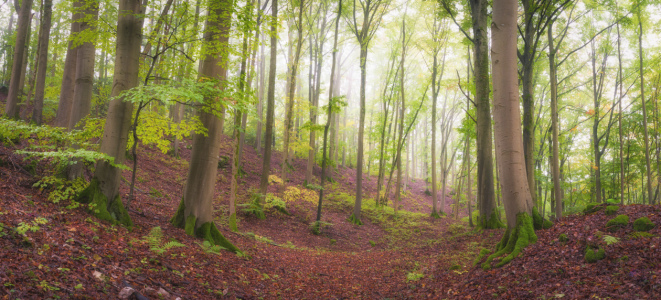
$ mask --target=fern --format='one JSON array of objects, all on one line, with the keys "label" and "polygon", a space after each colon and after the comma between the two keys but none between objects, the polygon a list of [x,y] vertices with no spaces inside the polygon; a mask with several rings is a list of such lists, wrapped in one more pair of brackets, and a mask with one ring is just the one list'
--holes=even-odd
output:
[{"label": "fern", "polygon": [[145,242],[150,246],[150,250],[155,252],[160,255],[172,248],[177,247],[183,247],[186,245],[174,240],[174,239],[166,243],[162,243],[163,234],[161,228],[158,226],[151,229],[149,234],[143,237]]},{"label": "fern", "polygon": [[655,235],[648,232],[633,232],[629,234],[628,233],[628,238],[631,239],[646,238],[650,237],[654,237]]},{"label": "fern", "polygon": [[212,244],[208,241],[204,241],[202,244],[198,243],[197,244],[202,248],[204,252],[209,253],[219,254],[221,250],[227,250],[226,248],[219,245],[210,245]]},{"label": "fern", "polygon": [[605,241],[607,245],[611,245],[616,243],[619,242],[620,239],[619,238],[608,235],[604,235],[603,237],[604,243]]}]

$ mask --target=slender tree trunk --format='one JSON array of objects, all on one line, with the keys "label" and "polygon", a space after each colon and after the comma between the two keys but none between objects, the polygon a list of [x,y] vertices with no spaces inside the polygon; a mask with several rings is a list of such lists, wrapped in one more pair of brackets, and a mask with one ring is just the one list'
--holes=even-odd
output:
[{"label": "slender tree trunk", "polygon": [[556,52],[553,43],[553,35],[552,31],[553,21],[548,26],[547,32],[548,36],[549,54],[549,65],[551,96],[552,141],[551,169],[552,169],[554,198],[556,203],[555,210],[556,219],[562,218],[562,196],[560,182],[559,151],[559,131],[558,108],[557,81],[555,56]]},{"label": "slender tree trunk", "polygon": [[256,137],[255,146],[257,153],[261,152],[262,144],[261,145],[262,137],[262,132],[263,110],[263,99],[265,88],[265,63],[264,44],[260,44],[260,49],[259,86],[258,93],[257,114]]},{"label": "slender tree trunk", "polygon": [[42,117],[44,96],[48,57],[48,50],[50,38],[52,7],[52,0],[44,0],[43,15],[39,36],[41,46],[38,55],[39,59],[36,82],[36,87],[33,111],[32,118],[32,122],[40,126],[42,122]]},{"label": "slender tree trunk", "polygon": [[261,201],[263,201],[267,191],[268,183],[268,177],[270,173],[270,168],[272,149],[274,118],[274,107],[276,67],[277,49],[277,6],[278,0],[272,0],[272,11],[271,30],[270,59],[267,101],[267,111],[265,136],[265,146],[261,178],[260,183],[260,192],[262,196]]},{"label": "slender tree trunk", "polygon": [[647,190],[647,194],[648,204],[654,204],[652,189],[651,170],[649,142],[648,124],[645,94],[644,79],[644,63],[642,47],[642,43],[643,29],[642,20],[640,20],[641,14],[640,4],[638,5],[639,25],[638,39],[639,43],[639,59],[640,69],[639,67],[640,75],[640,90],[642,107],[643,117],[644,138],[645,148],[646,170]]},{"label": "slender tree trunk", "polygon": [[366,46],[361,43],[360,56],[361,81],[360,96],[360,110],[359,117],[358,140],[357,152],[356,181],[356,195],[353,213],[354,222],[356,223],[363,224],[360,220],[361,216],[362,196],[362,184],[364,152],[364,138],[365,116],[366,79],[367,44]]},{"label": "slender tree trunk", "polygon": [[54,124],[55,126],[68,128],[70,118],[72,110],[74,89],[75,85],[76,69],[78,46],[74,45],[73,41],[73,37],[80,32],[80,23],[77,21],[83,16],[79,11],[85,2],[81,0],[75,0],[73,3],[74,11],[72,14],[72,20],[69,41],[65,61],[59,100],[58,109],[55,118]]},{"label": "slender tree trunk", "polygon": [[20,12],[19,13],[17,29],[14,52],[14,57],[10,82],[8,91],[8,95],[6,100],[5,115],[11,118],[18,118],[19,110],[18,104],[20,100],[19,97],[21,93],[22,87],[20,84],[22,80],[21,76],[24,76],[26,65],[22,62],[25,55],[26,46],[29,42],[29,31],[31,15],[32,0],[23,0]]},{"label": "slender tree trunk", "polygon": [[402,22],[402,51],[400,63],[400,95],[401,97],[399,129],[399,138],[397,143],[398,147],[396,154],[397,166],[397,171],[396,196],[394,206],[394,212],[397,213],[399,204],[401,201],[402,170],[402,146],[404,142],[404,123],[406,106],[405,85],[404,87],[405,70],[406,44],[406,13]]}]

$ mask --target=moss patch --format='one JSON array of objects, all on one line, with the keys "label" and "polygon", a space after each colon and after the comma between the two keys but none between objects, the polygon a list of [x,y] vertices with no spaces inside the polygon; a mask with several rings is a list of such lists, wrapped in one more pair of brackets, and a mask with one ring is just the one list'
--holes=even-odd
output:
[{"label": "moss patch", "polygon": [[172,225],[178,228],[183,228],[189,235],[204,239],[210,243],[210,244],[220,246],[234,253],[242,253],[240,249],[239,249],[230,242],[219,232],[214,223],[210,222],[205,223],[196,228],[197,217],[192,215],[186,216],[184,215],[185,205],[182,197],[178,210],[170,221]]},{"label": "moss patch", "polygon": [[536,208],[532,208],[532,218],[535,231],[536,230],[547,229],[553,226],[553,222],[552,222],[547,219],[543,218],[539,213]]},{"label": "moss patch", "polygon": [[238,230],[236,215],[236,213],[232,213],[230,216],[229,221],[229,225],[230,229],[234,232],[237,232]]},{"label": "moss patch", "polygon": [[488,218],[482,218],[482,216],[479,217],[478,220],[479,227],[485,229],[493,229],[504,228],[506,227],[504,223],[499,218],[495,208],[494,208]]},{"label": "moss patch", "polygon": [[130,229],[133,227],[133,223],[124,206],[119,195],[116,196],[112,201],[108,201],[107,197],[102,192],[97,179],[93,178],[88,187],[79,194],[76,199],[77,202],[88,205],[87,210],[99,219],[108,221],[114,224],[120,224]]},{"label": "moss patch", "polygon": [[519,255],[523,248],[537,241],[537,237],[534,231],[533,218],[526,213],[519,213],[517,216],[517,220],[515,228],[508,228],[503,237],[496,247],[496,252],[489,256],[486,261],[481,265],[484,270],[492,268],[491,264],[494,259],[506,254],[494,267],[500,267],[508,263]]},{"label": "moss patch", "polygon": [[558,238],[559,242],[565,243],[569,240],[567,235],[563,233],[564,234],[560,234]]},{"label": "moss patch", "polygon": [[607,206],[604,212],[607,215],[612,215],[616,214],[619,209],[619,206],[614,205],[610,205],[608,206]]},{"label": "moss patch", "polygon": [[606,227],[611,231],[616,231],[621,228],[625,227],[629,222],[629,217],[626,215],[618,215],[618,216],[612,219],[607,222]]},{"label": "moss patch", "polygon": [[585,252],[585,256],[584,257],[586,262],[591,263],[592,263],[596,262],[605,258],[605,250],[602,248],[595,249],[592,247],[587,247]]},{"label": "moss patch", "polygon": [[604,206],[598,203],[588,203],[583,211],[586,214],[590,214],[600,210],[604,208]]},{"label": "moss patch", "polygon": [[432,218],[436,219],[440,219],[441,217],[436,211],[432,211],[431,216]]},{"label": "moss patch", "polygon": [[349,220],[352,224],[359,225],[363,225],[363,222],[353,214],[349,217],[348,221]]},{"label": "moss patch", "polygon": [[479,264],[481,260],[488,256],[490,252],[488,249],[484,248],[482,248],[473,263],[474,266]]},{"label": "moss patch", "polygon": [[656,224],[652,222],[651,221],[648,217],[643,217],[636,219],[633,224],[633,226],[634,230],[639,231],[648,231],[655,227]]}]

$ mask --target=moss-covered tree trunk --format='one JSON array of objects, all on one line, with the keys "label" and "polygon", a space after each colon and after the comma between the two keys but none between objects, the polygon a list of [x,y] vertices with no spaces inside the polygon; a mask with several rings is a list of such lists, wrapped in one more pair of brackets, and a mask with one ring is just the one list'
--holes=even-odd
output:
[{"label": "moss-covered tree trunk", "polygon": [[500,266],[510,261],[520,253],[521,249],[536,241],[532,219],[533,206],[526,173],[519,103],[517,65],[517,22],[518,0],[495,0],[493,6],[492,39],[492,66],[494,74],[500,74],[492,77],[494,91],[494,126],[496,146],[504,202],[507,218],[507,230],[497,247],[495,253],[488,257],[482,267],[489,268],[493,259],[506,255],[500,259],[496,266]]},{"label": "moss-covered tree trunk", "polygon": [[[198,110],[198,116],[204,127],[208,130],[207,135],[195,134],[193,138],[193,146],[188,174],[183,197],[177,211],[171,220],[172,225],[180,228],[184,228],[187,234],[202,238],[215,245],[219,245],[233,252],[241,251],[223,237],[216,227],[213,221],[213,197],[216,180],[218,160],[218,153],[220,146],[222,130],[221,121],[217,115],[204,110]],[[218,89],[223,90],[226,86],[229,31],[231,21],[233,0],[211,0],[209,4],[209,15],[205,27],[204,42],[202,46],[202,53],[203,57],[198,78],[201,80],[210,79],[218,81]],[[216,100],[212,95],[204,100],[209,104],[213,105]]]},{"label": "moss-covered tree trunk", "polygon": [[[144,8],[139,0],[120,0],[119,5],[117,32],[117,43],[113,84],[103,137],[101,142],[100,151],[114,158],[114,163],[120,166],[124,162],[129,129],[132,116],[133,106],[131,102],[125,102],[119,96],[121,92],[132,88],[138,85],[138,79],[140,48],[142,39],[143,18]],[[122,224],[130,228],[133,224],[120,198],[119,188],[121,181],[121,169],[106,161],[101,161],[97,163],[94,176],[90,184],[78,197],[79,202],[89,204],[89,208],[92,213],[101,219],[116,223]]]}]

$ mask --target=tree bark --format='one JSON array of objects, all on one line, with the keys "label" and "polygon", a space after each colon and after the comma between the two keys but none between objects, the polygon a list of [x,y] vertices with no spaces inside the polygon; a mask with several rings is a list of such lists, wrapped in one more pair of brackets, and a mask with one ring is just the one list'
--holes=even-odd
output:
[{"label": "tree bark", "polygon": [[36,87],[33,111],[32,118],[32,122],[40,126],[42,122],[42,118],[44,95],[46,74],[47,70],[48,54],[48,49],[50,37],[52,10],[52,0],[44,0],[43,15],[39,36],[40,41],[39,44],[41,45],[38,56],[39,58],[36,82]]},{"label": "tree bark", "polygon": [[643,118],[644,138],[645,148],[646,170],[647,190],[647,194],[648,204],[654,204],[652,189],[651,170],[649,140],[647,113],[645,94],[644,79],[644,60],[643,56],[642,45],[643,27],[641,17],[641,4],[638,5],[639,25],[638,39],[639,45],[639,60],[640,68],[639,66],[640,78],[640,89]]},{"label": "tree bark", "polygon": [[22,89],[21,83],[25,74],[26,64],[22,63],[26,54],[26,46],[29,42],[29,38],[28,34],[30,25],[32,2],[32,0],[23,0],[18,19],[17,29],[14,52],[14,57],[10,82],[9,84],[8,95],[6,100],[5,115],[10,118],[19,118],[19,108],[18,104],[20,100],[19,97],[21,93]]},{"label": "tree bark", "polygon": [[549,65],[551,96],[552,141],[551,169],[552,170],[554,198],[556,203],[555,210],[556,219],[562,218],[562,196],[560,182],[559,151],[559,131],[558,108],[557,81],[555,55],[557,51],[554,47],[553,40],[553,21],[548,26],[547,35],[548,33],[549,57]]},{"label": "tree bark", "polygon": [[75,0],[73,3],[74,11],[72,14],[72,20],[69,41],[65,61],[59,100],[58,109],[55,118],[54,125],[60,127],[68,128],[72,110],[76,71],[77,55],[79,46],[74,45],[73,40],[80,31],[80,23],[77,21],[83,16],[79,11],[85,2],[81,0]]}]

